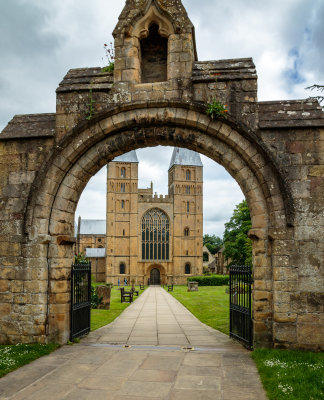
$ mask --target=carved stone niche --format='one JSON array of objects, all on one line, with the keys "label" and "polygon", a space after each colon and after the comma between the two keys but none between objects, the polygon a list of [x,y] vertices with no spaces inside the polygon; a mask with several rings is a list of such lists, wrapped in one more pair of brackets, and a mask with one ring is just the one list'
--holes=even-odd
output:
[{"label": "carved stone niche", "polygon": [[154,23],[159,27],[158,32],[160,36],[167,38],[171,35],[175,33],[172,23],[164,16],[160,14],[160,13],[154,5],[151,6],[143,18],[140,19],[129,31],[130,36],[136,37],[140,40],[148,37],[149,33],[150,25]]},{"label": "carved stone niche", "polygon": [[168,39],[170,35],[174,34],[174,29],[171,22],[166,17],[162,16],[154,5],[152,5],[144,17],[138,21],[130,33],[132,36],[137,38],[139,42],[140,68],[139,77],[141,83],[150,83],[167,81],[168,73]]}]

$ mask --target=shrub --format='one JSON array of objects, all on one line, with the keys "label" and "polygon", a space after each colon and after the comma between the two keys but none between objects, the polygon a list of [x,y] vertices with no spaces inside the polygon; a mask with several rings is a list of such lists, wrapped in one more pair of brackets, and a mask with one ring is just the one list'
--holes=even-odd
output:
[{"label": "shrub", "polygon": [[212,275],[208,276],[197,276],[188,278],[187,281],[194,281],[198,282],[199,286],[219,286],[228,285],[229,283],[229,276],[217,275]]},{"label": "shrub", "polygon": [[102,302],[103,298],[104,297],[99,297],[95,286],[91,286],[91,308],[96,309],[97,309]]}]

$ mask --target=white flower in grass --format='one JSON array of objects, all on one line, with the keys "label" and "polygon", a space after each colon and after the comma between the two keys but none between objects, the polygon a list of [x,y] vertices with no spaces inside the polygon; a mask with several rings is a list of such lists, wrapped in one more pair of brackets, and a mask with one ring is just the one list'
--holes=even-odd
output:
[{"label": "white flower in grass", "polygon": [[283,393],[287,394],[291,394],[293,392],[293,388],[289,385],[281,384],[281,382],[278,386],[278,387],[281,391]]}]

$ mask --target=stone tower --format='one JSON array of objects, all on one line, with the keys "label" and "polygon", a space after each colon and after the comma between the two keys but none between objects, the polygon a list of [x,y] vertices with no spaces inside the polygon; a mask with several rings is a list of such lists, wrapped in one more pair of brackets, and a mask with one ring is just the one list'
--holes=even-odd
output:
[{"label": "stone tower", "polygon": [[[156,100],[166,93],[168,99],[178,98],[180,91],[183,98],[190,99],[191,79],[193,64],[197,59],[194,28],[180,0],[127,0],[113,34],[115,41],[115,58],[113,98],[116,102],[124,102],[148,100]],[[133,85],[137,85],[135,93],[131,94]]]},{"label": "stone tower", "polygon": [[202,270],[203,228],[203,166],[199,154],[190,150],[175,147],[172,157],[168,174],[169,188],[169,195],[173,197],[174,213],[174,248],[173,252],[174,258],[174,271],[180,271],[184,268],[184,274],[200,274]]},{"label": "stone tower", "polygon": [[137,213],[138,191],[138,160],[135,150],[113,159],[115,160],[107,165],[107,236],[106,253],[107,281],[111,281],[111,276],[116,276],[120,274],[127,278],[131,275],[136,274],[137,252]]}]

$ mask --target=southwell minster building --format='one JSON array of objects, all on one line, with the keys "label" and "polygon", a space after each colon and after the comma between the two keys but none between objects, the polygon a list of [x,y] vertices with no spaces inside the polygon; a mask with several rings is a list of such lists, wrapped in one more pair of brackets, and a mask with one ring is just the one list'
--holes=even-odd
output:
[{"label": "southwell minster building", "polygon": [[122,283],[125,278],[130,282],[155,284],[166,283],[186,283],[187,277],[194,274],[202,274],[203,265],[203,166],[199,154],[190,150],[179,148],[174,148],[168,173],[168,195],[164,196],[153,193],[153,183],[150,188],[142,189],[138,187],[138,160],[135,150],[116,158],[107,165],[107,198],[106,241],[103,236],[103,221],[97,221],[81,220],[79,234],[79,249],[87,254],[91,260],[93,272],[98,279],[117,284],[119,279]]}]

